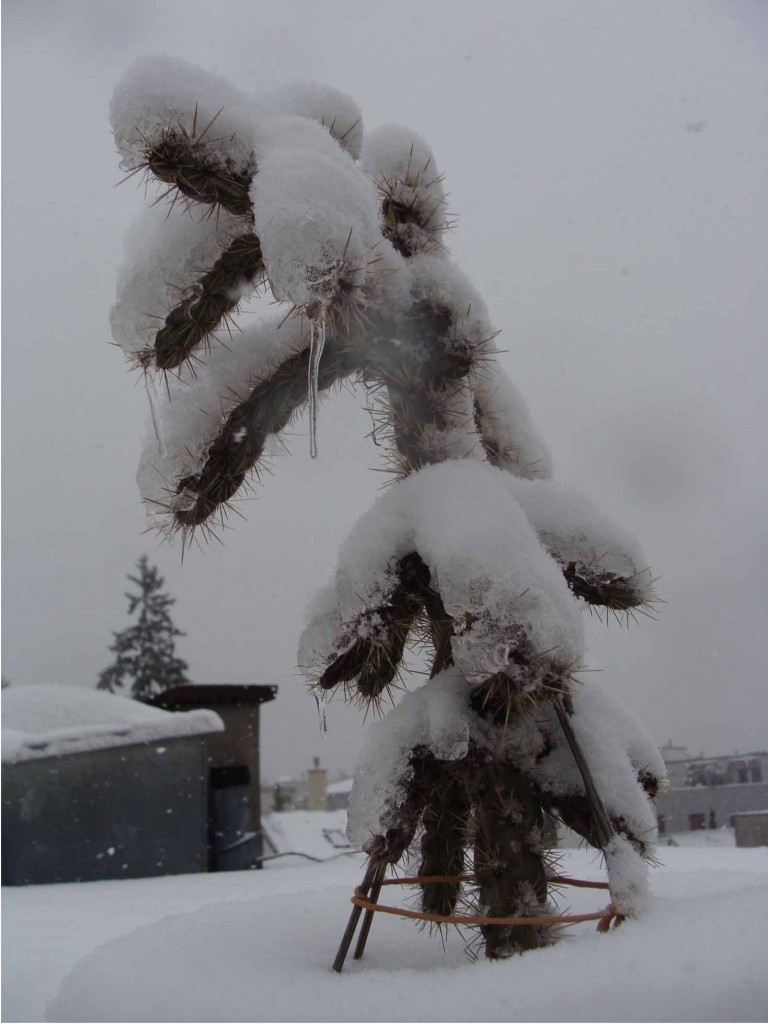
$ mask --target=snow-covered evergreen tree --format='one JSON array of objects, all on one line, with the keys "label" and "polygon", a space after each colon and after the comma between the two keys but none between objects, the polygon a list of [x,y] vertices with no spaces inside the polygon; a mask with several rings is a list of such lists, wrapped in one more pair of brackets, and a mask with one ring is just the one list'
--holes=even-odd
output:
[{"label": "snow-covered evergreen tree", "polygon": [[175,638],[186,635],[173,624],[169,610],[176,601],[163,591],[164,581],[155,566],[151,567],[145,554],[137,562],[138,575],[127,578],[138,587],[138,593],[126,593],[129,616],[137,615],[136,623],[114,634],[114,642],[109,648],[116,656],[114,662],[99,674],[98,688],[118,693],[128,686],[132,697],[139,699],[153,697],[172,687],[189,682],[187,675],[187,663],[175,655]]},{"label": "snow-covered evergreen tree", "polygon": [[[212,530],[264,462],[270,442],[308,404],[312,455],[316,456],[319,395],[345,380],[364,386],[376,414],[376,439],[387,448],[395,482],[356,527],[342,549],[335,580],[318,598],[300,645],[299,663],[323,696],[340,689],[356,703],[378,703],[398,676],[409,643],[427,644],[433,655],[432,678],[404,698],[369,734],[348,811],[350,837],[370,855],[372,885],[420,839],[421,874],[455,879],[423,883],[423,909],[448,916],[461,896],[489,917],[547,917],[551,876],[544,837],[544,816],[560,818],[605,853],[614,905],[621,914],[635,913],[641,905],[655,822],[650,802],[664,774],[662,759],[642,729],[599,688],[573,678],[583,660],[582,609],[588,605],[619,617],[652,601],[652,579],[636,543],[587,498],[553,482],[550,456],[515,386],[497,362],[493,328],[482,300],[444,248],[449,219],[442,180],[430,149],[416,133],[395,125],[364,136],[361,113],[350,98],[322,86],[300,86],[255,99],[185,63],[151,58],[133,66],[116,89],[111,117],[123,169],[161,183],[172,209],[150,208],[130,237],[112,320],[114,338],[145,375],[154,424],[137,476],[151,522],[167,534]],[[552,941],[548,925],[484,925],[486,955],[497,957]],[[286,306],[273,317],[227,330],[241,299],[262,287]],[[456,877],[467,870],[476,884],[462,896]]]}]

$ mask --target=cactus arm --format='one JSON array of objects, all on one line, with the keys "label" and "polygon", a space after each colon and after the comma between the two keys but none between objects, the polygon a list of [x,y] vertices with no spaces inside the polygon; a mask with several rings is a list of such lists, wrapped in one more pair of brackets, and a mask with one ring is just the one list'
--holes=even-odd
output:
[{"label": "cactus arm", "polygon": [[204,140],[196,139],[180,129],[166,128],[157,139],[150,142],[144,152],[145,166],[151,175],[188,200],[208,206],[218,205],[234,214],[246,217],[252,215],[252,205],[249,192],[255,168],[255,158],[245,170],[237,168],[217,151],[210,148]]},{"label": "cactus arm", "polygon": [[[175,524],[180,528],[189,529],[203,524],[237,493],[249,472],[256,468],[263,456],[267,438],[282,431],[307,400],[307,379],[310,355],[309,347],[279,364],[272,376],[254,386],[245,402],[239,404],[229,413],[209,449],[205,463],[199,473],[184,478],[178,482],[177,493],[184,498],[174,509]],[[320,390],[326,390],[355,373],[356,367],[347,349],[334,343],[332,338],[326,346],[326,354],[321,365],[318,382]]]},{"label": "cactus arm", "polygon": [[235,238],[208,272],[203,274],[193,287],[191,297],[185,299],[172,309],[166,318],[164,326],[157,332],[154,345],[154,362],[161,371],[175,369],[192,356],[196,348],[207,343],[228,315],[235,310],[245,289],[252,287],[265,272],[260,243],[255,233],[248,233]]}]

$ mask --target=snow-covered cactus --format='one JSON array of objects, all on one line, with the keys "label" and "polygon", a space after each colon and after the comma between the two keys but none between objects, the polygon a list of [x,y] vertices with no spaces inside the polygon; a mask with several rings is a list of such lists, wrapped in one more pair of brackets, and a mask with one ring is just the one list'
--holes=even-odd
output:
[{"label": "snow-covered cactus", "polygon": [[[140,464],[138,480],[153,525],[170,534],[213,529],[264,461],[269,442],[309,405],[312,455],[317,455],[316,425],[319,394],[345,379],[363,385],[375,410],[377,441],[386,445],[396,481],[355,527],[342,550],[335,580],[318,597],[300,644],[299,664],[324,696],[338,688],[360,704],[378,703],[402,669],[404,652],[414,641],[432,646],[431,680],[408,695],[370,732],[350,803],[349,834],[378,867],[397,862],[421,836],[421,875],[442,878],[423,885],[423,906],[430,914],[450,915],[461,897],[489,917],[547,916],[550,869],[544,819],[560,818],[605,853],[614,904],[622,915],[634,913],[641,901],[654,824],[650,803],[663,775],[663,763],[644,732],[598,688],[573,681],[584,656],[581,611],[586,603],[623,615],[652,601],[652,579],[634,542],[584,497],[551,481],[551,459],[517,390],[495,361],[494,331],[482,300],[444,248],[449,219],[441,175],[424,139],[396,125],[364,137],[361,114],[350,98],[325,87],[300,86],[256,99],[184,63],[154,58],[136,64],[117,87],[111,111],[123,169],[157,181],[171,208],[151,209],[130,238],[112,321],[114,339],[146,376],[154,430]],[[549,926],[487,924],[483,929],[486,953],[495,958],[552,941]],[[260,287],[285,306],[275,317],[229,332],[240,301]],[[456,879],[468,871],[476,882],[469,895]]]}]

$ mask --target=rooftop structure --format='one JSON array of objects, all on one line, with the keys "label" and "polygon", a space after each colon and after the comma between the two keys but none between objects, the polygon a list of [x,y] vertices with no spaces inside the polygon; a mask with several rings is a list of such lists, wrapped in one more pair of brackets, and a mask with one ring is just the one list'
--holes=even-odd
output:
[{"label": "rooftop structure", "polygon": [[213,711],[201,709],[178,715],[109,693],[60,685],[41,685],[6,689],[3,699],[2,883],[10,885],[102,880],[205,871],[208,857],[206,737],[221,734],[223,723]]}]

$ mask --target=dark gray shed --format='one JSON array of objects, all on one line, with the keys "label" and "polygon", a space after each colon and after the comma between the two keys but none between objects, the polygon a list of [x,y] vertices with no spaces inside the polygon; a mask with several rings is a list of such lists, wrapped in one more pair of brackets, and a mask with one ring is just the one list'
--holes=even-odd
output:
[{"label": "dark gray shed", "polygon": [[238,870],[261,866],[264,849],[261,819],[260,766],[260,709],[262,704],[275,699],[278,688],[269,684],[188,684],[169,689],[152,699],[152,705],[177,711],[203,707],[213,709],[224,723],[224,731],[211,739],[208,752],[209,784],[209,853],[208,866],[210,870]]},{"label": "dark gray shed", "polygon": [[219,716],[205,709],[176,714],[107,693],[73,687],[49,685],[8,688],[3,693],[2,883],[8,885],[99,880],[205,871],[207,864],[207,820],[208,780],[206,736],[223,730]]}]

